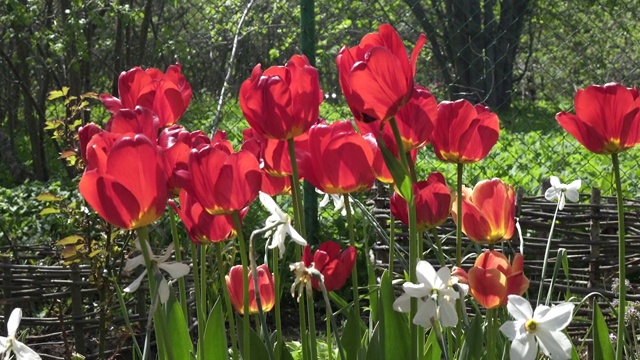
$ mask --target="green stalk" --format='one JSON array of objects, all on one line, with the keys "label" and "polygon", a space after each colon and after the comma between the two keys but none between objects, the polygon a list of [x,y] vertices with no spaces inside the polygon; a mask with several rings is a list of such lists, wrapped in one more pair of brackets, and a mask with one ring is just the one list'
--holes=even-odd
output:
[{"label": "green stalk", "polygon": [[330,306],[326,306],[326,336],[327,356],[327,360],[332,360],[333,356],[332,351],[332,343],[331,339],[332,335],[331,330],[331,317],[332,315],[330,310]]},{"label": "green stalk", "polygon": [[[305,307],[304,303],[306,299],[306,294],[302,295],[299,295],[299,317],[301,337],[302,351],[302,360],[309,360],[310,358],[309,338],[308,337],[306,321]],[[306,291],[305,289],[301,291]]]},{"label": "green stalk", "polygon": [[[537,298],[536,304],[539,305],[541,300],[542,293],[548,259],[550,250],[551,242],[552,237],[556,221],[557,216],[559,209],[560,201],[558,201],[554,215],[552,221],[549,235],[546,246],[542,268],[539,288]],[[561,196],[565,196],[562,193]]]},{"label": "green stalk", "polygon": [[[338,330],[331,308],[331,304],[327,290],[322,277],[318,277],[318,282],[321,288],[323,296],[327,311],[328,317],[330,319],[334,329]],[[336,333],[335,339],[336,337],[336,342],[341,360],[346,360],[344,349],[342,345],[340,337]]]},{"label": "green stalk", "polygon": [[237,211],[233,213],[234,224],[237,231],[237,235],[239,242],[241,261],[243,273],[243,297],[244,301],[243,320],[243,359],[251,359],[250,352],[250,329],[249,293],[249,287],[248,274],[249,266],[247,256],[247,247],[242,230],[242,224],[238,213]]},{"label": "green stalk", "polygon": [[[113,284],[116,291],[117,298],[119,303],[121,315],[122,315],[125,323],[125,325],[130,334],[135,334],[128,316],[127,306],[124,300],[123,292],[120,288],[116,279],[111,279],[112,284]],[[134,360],[136,359],[136,355],[142,358],[143,356],[142,352],[140,348],[137,340],[135,336],[132,336],[134,353]]]},{"label": "green stalk", "polygon": [[223,268],[224,260],[223,262],[222,250],[223,246],[222,243],[216,243],[216,254],[218,266],[219,274],[220,288],[224,298],[226,311],[226,315],[229,323],[231,343],[233,355],[233,360],[238,360],[238,346],[237,342],[236,331],[235,318],[233,312],[233,308],[231,304],[230,297],[224,276],[228,272]]},{"label": "green stalk", "polygon": [[389,271],[392,278],[393,278],[393,273],[395,257],[395,220],[393,216],[393,214],[389,213],[390,218],[390,222],[389,235],[390,233],[389,242]]},{"label": "green stalk", "polygon": [[292,137],[288,142],[289,153],[292,171],[291,179],[292,199],[294,210],[295,222],[294,224],[296,229],[302,237],[306,239],[304,212],[302,204],[301,189],[300,191],[299,177],[295,151],[294,139]]},{"label": "green stalk", "polygon": [[[265,313],[264,313],[261,302],[261,295],[259,289],[259,281],[253,243],[253,239],[254,235],[259,232],[253,232],[249,239],[249,258],[250,268],[254,284],[254,293],[258,310],[258,315],[259,325],[261,325],[263,336],[263,341],[265,342],[270,360],[275,360],[275,356],[273,352],[273,345],[270,338],[266,321]],[[256,330],[258,331],[258,326]]]},{"label": "green stalk", "polygon": [[205,315],[209,314],[209,310],[207,304],[207,261],[206,257],[207,249],[206,245],[200,245],[200,284],[201,282],[200,289],[201,291],[200,296],[200,300],[202,304],[202,309]]},{"label": "green stalk", "polygon": [[616,188],[618,219],[618,242],[619,250],[618,254],[619,272],[619,302],[617,318],[618,318],[617,331],[617,336],[616,359],[621,360],[623,359],[625,340],[624,338],[626,331],[624,319],[625,315],[626,299],[626,261],[625,238],[624,211],[620,172],[618,155],[615,153],[611,155]]},{"label": "green stalk", "polygon": [[463,167],[463,163],[457,163],[457,182],[456,186],[457,200],[456,204],[457,206],[457,216],[456,239],[456,266],[461,267],[462,257],[462,189]]},{"label": "green stalk", "polygon": [[[273,253],[273,273],[274,277],[275,299],[275,305],[274,303],[275,310],[276,332],[277,343],[281,346],[284,346],[282,335],[282,330],[281,309],[280,305],[281,301],[281,293],[280,288],[281,284],[279,262],[279,256],[274,248]],[[279,357],[281,354],[275,354]]]},{"label": "green stalk", "polygon": [[[199,344],[204,344],[204,336],[206,320],[206,316],[203,309],[203,304],[201,300],[201,292],[205,291],[201,287],[200,276],[198,251],[197,246],[193,243],[191,243],[191,249],[193,265],[194,282],[195,292],[197,320],[198,330],[198,338]],[[202,350],[203,346],[202,345],[197,347]],[[200,359],[203,355],[198,354]]]},{"label": "green stalk", "polygon": [[497,339],[496,328],[496,309],[487,309],[486,317],[487,321],[487,359],[497,359],[496,348]]},{"label": "green stalk", "polygon": [[437,249],[436,252],[436,256],[441,266],[442,267],[446,266],[446,262],[442,249],[442,244],[441,239],[438,233],[437,232],[435,227],[431,229],[431,235],[435,241],[435,245]]},{"label": "green stalk", "polygon": [[316,330],[315,317],[314,305],[313,300],[313,294],[308,295],[306,300],[307,310],[307,315],[309,319],[309,332],[310,338],[309,340],[311,352],[311,359],[316,360],[318,359],[317,348]]},{"label": "green stalk", "polygon": [[[343,194],[349,234],[350,245],[354,247],[354,249],[356,245],[355,240],[355,233],[353,216],[348,194]],[[352,291],[353,295],[354,307],[356,314],[360,314],[359,294],[358,277],[357,264],[356,260],[352,272]]]},{"label": "green stalk", "polygon": [[[175,218],[176,214],[171,210],[169,217],[170,221],[170,225],[175,254],[177,262],[182,262],[181,242],[178,235],[176,219]],[[178,280],[180,302],[182,306],[183,313],[187,322],[189,321],[187,301],[186,294],[186,288],[185,281],[184,277],[180,277]]]}]

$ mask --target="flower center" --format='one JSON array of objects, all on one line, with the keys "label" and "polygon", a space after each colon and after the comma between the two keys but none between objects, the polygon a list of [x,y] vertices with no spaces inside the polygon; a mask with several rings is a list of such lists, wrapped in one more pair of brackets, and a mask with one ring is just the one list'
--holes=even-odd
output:
[{"label": "flower center", "polygon": [[533,319],[528,319],[525,324],[525,328],[527,331],[528,332],[532,333],[536,331],[537,327],[537,322]]}]

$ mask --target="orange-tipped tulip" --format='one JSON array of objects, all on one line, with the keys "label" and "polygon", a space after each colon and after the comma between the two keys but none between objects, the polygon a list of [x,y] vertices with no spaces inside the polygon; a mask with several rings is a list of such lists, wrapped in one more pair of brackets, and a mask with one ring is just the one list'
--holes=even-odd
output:
[{"label": "orange-tipped tulip", "polygon": [[575,115],[563,111],[556,115],[556,119],[561,126],[572,135],[584,146],[590,151],[599,154],[610,154],[622,152],[640,143],[640,98],[637,88],[630,89],[615,83],[609,83],[603,86],[593,85],[577,91],[574,101]]},{"label": "orange-tipped tulip", "polygon": [[414,79],[418,54],[426,42],[425,34],[421,34],[409,58],[402,40],[394,28],[388,24],[383,24],[379,28],[377,33],[370,33],[364,36],[358,46],[349,48],[345,46],[340,51],[336,59],[342,91],[354,116],[357,121],[372,122],[378,120],[385,121],[394,116],[402,106],[408,102],[414,90]]},{"label": "orange-tipped tulip", "polygon": [[244,209],[257,197],[260,189],[262,176],[258,161],[252,153],[242,150],[235,153],[230,153],[225,141],[214,144],[201,146],[191,150],[189,157],[189,170],[191,177],[188,189],[211,215],[227,214]]},{"label": "orange-tipped tulip", "polygon": [[102,217],[111,224],[124,229],[133,229],[150,224],[162,215],[166,206],[167,196],[167,181],[158,150],[157,145],[142,134],[131,136],[102,132],[93,136],[86,148],[87,167],[79,183],[79,191],[92,208]]},{"label": "orange-tipped tulip", "polygon": [[370,145],[360,134],[356,133],[350,121],[340,121],[330,124],[324,123],[316,124],[309,130],[308,151],[300,153],[301,174],[308,181],[317,188],[326,193],[335,194],[351,193],[368,189],[372,187],[375,177],[372,168],[374,157],[374,153]]},{"label": "orange-tipped tulip", "polygon": [[[463,186],[462,221],[462,230],[470,239],[479,243],[491,244],[502,241],[511,239],[514,233],[515,225],[515,196],[513,187],[504,183],[501,179],[481,180],[472,190]],[[453,219],[457,220],[457,205],[455,201],[452,207]]]},{"label": "orange-tipped tulip", "polygon": [[443,161],[462,164],[476,162],[485,158],[498,139],[499,135],[499,119],[495,113],[490,112],[488,108],[482,105],[473,105],[465,99],[453,101],[443,101],[438,106],[438,117],[433,131],[431,140],[437,157]]},{"label": "orange-tipped tulip", "polygon": [[[451,192],[447,185],[443,175],[438,172],[432,172],[426,180],[417,182],[414,186],[414,190],[418,231],[423,231],[434,228],[442,224],[448,217],[450,213],[452,200]],[[407,201],[396,192],[390,197],[390,209],[393,215],[408,226],[409,221]]]},{"label": "orange-tipped tulip", "polygon": [[220,242],[235,237],[237,232],[234,225],[234,221],[232,215],[210,215],[204,208],[193,196],[183,189],[180,193],[180,207],[172,200],[168,201],[170,205],[180,217],[192,242],[196,244],[207,244],[213,242]]},{"label": "orange-tipped tulip", "polygon": [[120,109],[135,109],[138,105],[147,108],[157,115],[160,121],[160,127],[169,126],[177,122],[187,109],[192,97],[192,90],[190,85],[182,74],[180,63],[168,67],[166,73],[154,68],[144,70],[138,66],[126,72],[121,73],[118,80],[118,91],[120,99],[104,93],[100,98],[104,105],[112,114],[116,114]]},{"label": "orange-tipped tulip", "polygon": [[[275,290],[273,277],[267,265],[263,264],[257,267],[258,281],[258,288],[262,309],[265,313],[269,311],[275,306]],[[235,265],[230,270],[229,274],[225,277],[231,301],[235,309],[240,315],[244,315],[243,269],[241,265]],[[249,311],[251,315],[259,312],[256,299],[255,290],[255,286],[251,269],[248,278],[249,284]]]},{"label": "orange-tipped tulip", "polygon": [[510,264],[506,256],[499,252],[493,250],[482,253],[477,259],[473,267],[468,271],[468,279],[469,291],[479,304],[488,309],[504,306],[507,302],[508,295],[522,295],[529,288],[529,279],[523,274],[523,256],[520,254],[516,254],[513,260],[513,264]]},{"label": "orange-tipped tulip", "polygon": [[260,64],[256,65],[253,70],[250,78],[244,81],[240,88],[239,103],[246,120],[253,129],[264,137],[284,140],[293,138],[306,132],[310,126],[318,120],[320,104],[324,98],[320,89],[318,72],[309,62],[305,56],[293,55],[285,66],[273,66],[263,72]]},{"label": "orange-tipped tulip", "polygon": [[[306,269],[312,266],[316,269],[324,276],[324,281],[327,292],[337,290],[343,287],[347,279],[351,275],[356,259],[356,249],[352,246],[347,246],[343,251],[337,242],[331,241],[326,241],[320,245],[318,249],[312,254],[310,246],[306,246],[303,253],[302,260]],[[312,278],[311,282],[314,288],[321,291],[317,278]]]}]

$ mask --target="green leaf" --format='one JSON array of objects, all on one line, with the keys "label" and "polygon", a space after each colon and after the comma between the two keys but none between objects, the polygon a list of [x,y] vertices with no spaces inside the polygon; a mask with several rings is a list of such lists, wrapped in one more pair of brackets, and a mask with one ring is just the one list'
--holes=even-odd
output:
[{"label": "green leaf", "polygon": [[460,353],[459,360],[470,360],[481,359],[484,352],[478,349],[483,349],[483,340],[484,338],[482,326],[483,326],[483,319],[481,315],[476,315],[470,324],[468,329],[466,332],[465,337]]},{"label": "green leaf", "polygon": [[367,350],[366,360],[385,360],[381,342],[380,337],[380,329],[381,327],[379,322],[375,327],[368,345]]},{"label": "green leaf", "polygon": [[61,212],[59,209],[51,208],[45,208],[40,211],[39,215],[44,216],[52,214],[57,214]]},{"label": "green leaf", "polygon": [[170,335],[167,340],[171,342],[166,346],[170,346],[173,354],[188,354],[193,352],[193,347],[189,333],[188,326],[183,313],[182,308],[179,302],[175,300],[175,297],[171,296],[166,306],[166,328]]},{"label": "green leaf", "polygon": [[613,359],[615,358],[613,348],[609,336],[609,331],[603,315],[597,302],[594,302],[593,317],[593,325],[594,360],[602,360]]},{"label": "green leaf", "polygon": [[83,240],[83,237],[79,235],[72,235],[64,238],[55,243],[55,245],[61,246],[70,245],[74,245],[79,242]]},{"label": "green leaf", "polygon": [[215,304],[209,315],[206,325],[203,344],[198,344],[198,347],[202,346],[204,357],[208,360],[228,360],[228,352],[227,335],[225,329],[225,325],[224,314],[222,308],[222,303],[219,299]]},{"label": "green leaf", "polygon": [[60,201],[64,199],[51,193],[40,193],[36,198],[36,200],[41,201]]},{"label": "green leaf", "polygon": [[66,96],[66,95],[68,92],[69,88],[68,87],[64,87],[60,90],[54,90],[50,92],[49,93],[47,99],[48,101],[54,100],[58,98]]},{"label": "green leaf", "polygon": [[[249,334],[250,356],[251,359],[269,359],[268,350],[263,342],[258,335],[254,330],[250,328]],[[242,319],[237,315],[236,320],[240,350],[241,354],[244,349],[243,345],[245,340],[244,337],[243,327],[244,325]]]},{"label": "green leaf", "polygon": [[345,351],[347,360],[356,360],[360,358],[359,353],[361,349],[361,343],[359,323],[361,320],[358,314],[355,313],[353,306],[350,306],[347,311],[347,321],[341,338],[341,342],[343,347]]},{"label": "green leaf", "polygon": [[396,190],[407,202],[411,201],[413,195],[411,178],[408,171],[386,146],[383,141],[378,141],[378,144],[383,156],[385,163],[393,178],[395,184]]},{"label": "green leaf", "polygon": [[277,360],[294,360],[294,357],[293,357],[285,343],[280,343],[276,342],[274,346],[274,352],[276,359]]},{"label": "green leaf", "polygon": [[395,300],[395,296],[390,277],[388,271],[385,271],[381,278],[381,300],[379,305],[381,310],[382,334],[381,339],[384,349],[384,359],[410,359],[410,339],[408,319],[406,315],[398,312],[393,309],[393,303]]},{"label": "green leaf", "polygon": [[[431,330],[426,343],[425,350],[425,360],[440,360],[442,357],[442,350],[438,343],[436,334],[434,330]],[[482,352],[477,350],[483,348],[481,347],[478,347],[475,352]],[[479,343],[482,346],[482,342]],[[479,338],[482,339],[482,337]]]}]

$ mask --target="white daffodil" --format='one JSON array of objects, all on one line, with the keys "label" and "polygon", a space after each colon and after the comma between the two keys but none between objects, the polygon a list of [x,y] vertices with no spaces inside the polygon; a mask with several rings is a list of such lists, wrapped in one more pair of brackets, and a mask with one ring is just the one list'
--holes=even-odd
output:
[{"label": "white daffodil", "polygon": [[579,199],[579,195],[578,191],[581,186],[581,180],[579,179],[574,181],[567,185],[560,182],[559,178],[556,176],[551,176],[550,181],[551,187],[545,191],[545,198],[550,201],[557,198],[559,203],[557,208],[561,211],[564,207],[566,202],[565,198],[573,202],[577,202]]},{"label": "white daffodil", "polygon": [[460,298],[460,293],[452,287],[457,281],[451,279],[451,270],[447,267],[442,267],[436,272],[432,265],[426,261],[419,261],[416,267],[416,273],[419,283],[415,284],[410,282],[406,282],[402,285],[405,292],[394,302],[393,306],[396,311],[405,312],[410,312],[410,301],[412,297],[418,298],[418,309],[413,321],[414,324],[419,325],[425,328],[430,328],[436,320],[439,320],[442,326],[447,327],[455,326],[458,322],[458,317],[455,306],[456,300]]},{"label": "white daffodil", "polygon": [[332,201],[336,212],[340,211],[341,216],[347,216],[344,200],[344,194],[331,194],[325,193],[318,189],[316,189],[316,193],[324,195],[318,206],[322,208],[328,205],[330,201]]},{"label": "white daffodil", "polygon": [[38,354],[23,343],[17,340],[15,336],[22,317],[22,310],[19,308],[15,308],[12,312],[7,322],[7,337],[0,336],[0,354],[3,359],[9,359],[12,351],[16,360],[31,360],[42,359]]},{"label": "white daffodil", "polygon": [[272,214],[265,220],[265,228],[276,228],[270,232],[271,240],[268,246],[269,249],[278,248],[280,257],[281,259],[285,251],[285,245],[284,241],[287,234],[290,236],[293,241],[302,246],[306,246],[307,244],[306,240],[299,234],[291,224],[291,217],[284,213],[274,200],[267,193],[260,192],[259,197],[261,204]]},{"label": "white daffodil", "polygon": [[538,352],[538,345],[544,354],[553,360],[562,359],[570,359],[572,346],[570,339],[562,331],[571,321],[574,307],[573,303],[562,303],[553,307],[539,305],[534,312],[528,300],[516,295],[508,295],[507,309],[515,321],[506,321],[500,328],[504,335],[512,341],[510,352],[511,359],[535,360]]},{"label": "white daffodil", "polygon": [[[148,245],[144,248],[149,248],[149,256],[154,268],[154,272],[158,272],[162,270],[166,271],[173,279],[177,279],[186,275],[191,271],[189,265],[181,263],[167,261],[170,257],[173,251],[173,244],[170,244],[163,255],[159,256],[154,255]],[[170,292],[169,284],[164,276],[161,276],[161,281],[158,287],[158,291],[160,300],[163,304],[167,302],[169,298]],[[129,273],[139,266],[145,266],[143,253],[133,258],[127,260],[124,269],[125,272]],[[146,267],[143,272],[128,286],[123,290],[130,293],[136,291],[147,273]],[[139,241],[136,239],[135,245],[138,250],[142,251]]]}]

